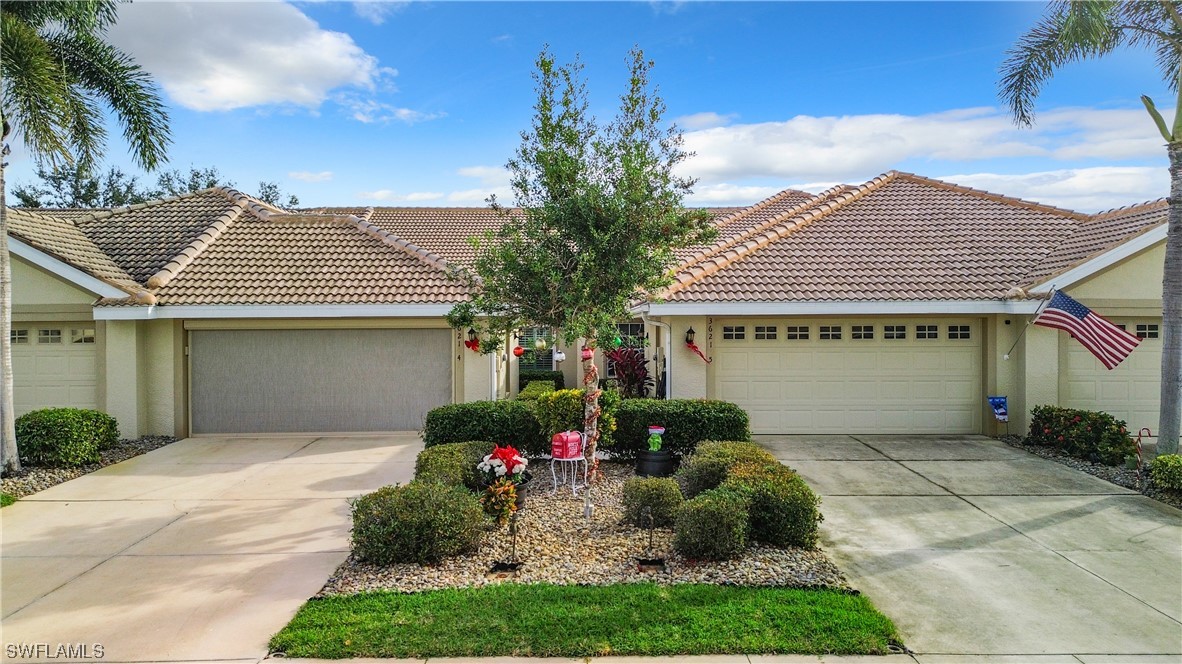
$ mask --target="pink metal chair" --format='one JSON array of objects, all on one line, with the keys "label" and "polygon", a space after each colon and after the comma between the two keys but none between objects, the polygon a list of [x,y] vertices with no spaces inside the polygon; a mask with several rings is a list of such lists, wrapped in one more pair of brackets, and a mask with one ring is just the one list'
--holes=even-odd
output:
[{"label": "pink metal chair", "polygon": [[[556,493],[560,484],[565,484],[569,472],[572,494],[576,494],[579,489],[587,485],[588,465],[585,458],[586,436],[584,432],[566,431],[555,435],[552,439],[552,453],[551,468],[553,483],[552,495]],[[582,465],[582,484],[578,483],[580,462]],[[563,480],[559,480],[559,469]]]}]

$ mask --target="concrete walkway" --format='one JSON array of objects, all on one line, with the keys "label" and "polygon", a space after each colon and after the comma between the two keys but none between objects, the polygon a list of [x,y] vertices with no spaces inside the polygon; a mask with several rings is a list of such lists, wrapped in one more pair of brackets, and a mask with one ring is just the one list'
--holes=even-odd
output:
[{"label": "concrete walkway", "polygon": [[1064,662],[1182,662],[1182,512],[1093,477],[983,437],[759,436],[758,441],[799,472],[823,497],[823,545],[852,582],[895,622],[917,662],[1027,662],[1049,664]]},{"label": "concrete walkway", "polygon": [[409,481],[421,442],[415,433],[365,437],[198,438],[185,440],[35,494],[0,511],[3,541],[0,554],[3,661],[66,661],[43,656],[13,657],[9,645],[102,644],[103,662],[205,660],[257,661],[266,654],[266,643],[348,555],[350,519],[347,499],[388,484]]}]

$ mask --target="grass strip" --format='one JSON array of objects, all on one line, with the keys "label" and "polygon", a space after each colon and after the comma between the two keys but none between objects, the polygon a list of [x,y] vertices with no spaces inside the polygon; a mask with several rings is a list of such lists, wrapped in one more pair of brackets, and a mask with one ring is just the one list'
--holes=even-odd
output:
[{"label": "grass strip", "polygon": [[0,507],[6,507],[12,504],[17,500],[15,496],[5,493],[0,493]]},{"label": "grass strip", "polygon": [[865,598],[836,591],[703,585],[662,586],[641,583],[606,586],[560,586],[544,584],[505,584],[481,588],[444,590],[414,594],[379,592],[314,599],[305,604],[289,624],[271,640],[271,650],[292,657],[331,658],[360,657],[397,657],[406,658],[519,656],[542,657],[580,657],[618,655],[769,654],[885,654],[898,637],[894,625]]}]

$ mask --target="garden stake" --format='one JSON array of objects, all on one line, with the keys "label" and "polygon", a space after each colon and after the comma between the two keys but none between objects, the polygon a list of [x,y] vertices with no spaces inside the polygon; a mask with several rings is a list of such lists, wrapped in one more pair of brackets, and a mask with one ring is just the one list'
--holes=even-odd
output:
[{"label": "garden stake", "polygon": [[648,544],[646,554],[649,559],[652,559],[653,555],[653,544],[654,536],[655,520],[652,514],[652,510],[651,506],[645,506],[643,509],[643,518],[647,520],[649,533]]},{"label": "garden stake", "polygon": [[511,538],[511,547],[509,561],[511,564],[515,564],[519,562],[516,555],[516,541],[518,529],[518,513],[514,512],[510,518],[509,527],[509,531]]}]

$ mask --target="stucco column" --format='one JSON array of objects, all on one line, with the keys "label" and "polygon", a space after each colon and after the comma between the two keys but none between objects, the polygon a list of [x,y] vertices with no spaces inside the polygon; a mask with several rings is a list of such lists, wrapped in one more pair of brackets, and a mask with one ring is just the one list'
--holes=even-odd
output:
[{"label": "stucco column", "polygon": [[693,326],[695,333],[695,343],[708,358],[712,352],[709,339],[709,326],[706,318],[676,318],[671,320],[672,353],[670,358],[671,368],[671,399],[686,399],[707,398],[709,394],[709,365],[686,346],[685,339],[687,330]]},{"label": "stucco column", "polygon": [[1033,407],[1041,405],[1059,405],[1059,341],[1061,333],[1054,329],[1032,325],[1027,329],[1023,344],[1023,374],[1026,393],[1024,400],[1021,424],[1023,433],[1029,429],[1031,419],[1030,411]]},{"label": "stucco column", "polygon": [[117,419],[121,438],[137,438],[140,434],[140,404],[138,329],[136,321],[106,321],[105,326],[105,337],[102,351],[105,370],[101,375],[104,382],[104,399],[100,409]]}]

